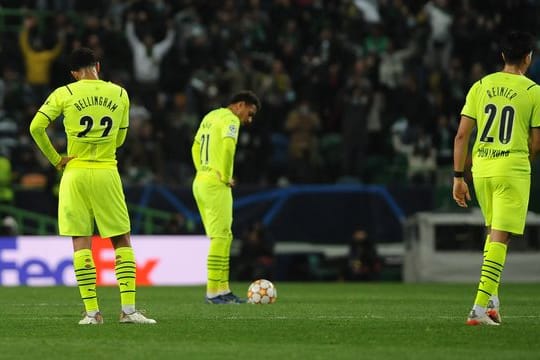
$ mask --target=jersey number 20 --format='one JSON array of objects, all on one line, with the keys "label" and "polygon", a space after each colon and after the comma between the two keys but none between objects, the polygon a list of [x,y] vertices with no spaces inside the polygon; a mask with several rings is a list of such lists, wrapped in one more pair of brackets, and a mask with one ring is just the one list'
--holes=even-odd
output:
[{"label": "jersey number 20", "polygon": [[[499,132],[498,137],[501,144],[506,144],[510,141],[512,133],[515,111],[513,107],[509,106],[504,106],[501,110],[500,116],[500,120],[498,123],[499,128]],[[488,116],[484,129],[480,138],[480,141],[490,143],[492,143],[494,140],[493,136],[490,136],[490,131],[495,121],[497,113],[497,107],[493,104],[487,104],[485,108],[485,112]]]}]

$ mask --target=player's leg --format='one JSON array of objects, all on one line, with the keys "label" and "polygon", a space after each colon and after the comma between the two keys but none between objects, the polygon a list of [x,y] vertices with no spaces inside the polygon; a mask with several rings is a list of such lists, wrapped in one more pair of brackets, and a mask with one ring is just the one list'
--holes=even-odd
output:
[{"label": "player's leg", "polygon": [[500,317],[497,309],[497,314],[494,313],[495,309],[490,309],[492,314],[488,313],[488,305],[491,298],[497,291],[504,266],[507,252],[507,247],[510,237],[510,232],[491,229],[491,241],[488,247],[487,253],[482,264],[480,281],[475,299],[473,308],[469,317],[468,324],[472,325],[485,324],[493,325],[492,323],[483,318],[485,314],[492,322],[500,323]]},{"label": "player's leg", "polygon": [[226,239],[226,243],[225,248],[223,252],[223,256],[224,262],[223,260],[222,267],[221,278],[219,286],[219,291],[220,295],[227,294],[231,292],[229,283],[230,265],[230,250],[232,242],[232,232]]},{"label": "player's leg", "polygon": [[135,302],[136,304],[136,261],[133,249],[131,246],[129,234],[122,234],[124,235],[112,236],[111,241],[115,250],[115,273],[120,292],[121,307],[123,312],[129,314],[136,311]]},{"label": "player's leg", "polygon": [[232,192],[229,187],[225,187],[225,189],[220,192],[220,209],[219,211],[221,215],[220,221],[221,225],[220,226],[224,232],[222,235],[224,238],[224,247],[221,254],[222,260],[221,276],[218,291],[220,295],[229,294],[231,291],[229,285],[230,259],[230,250],[233,237],[231,227],[232,229],[233,215],[233,205]]},{"label": "player's leg", "polygon": [[148,318],[136,309],[136,258],[130,240],[130,236],[127,232],[126,234],[111,237],[111,241],[115,250],[115,272],[120,292],[121,304],[122,310],[120,316],[120,323],[153,324],[157,322],[153,319]]},{"label": "player's leg", "polygon": [[212,240],[212,232],[211,221],[214,221],[213,216],[211,211],[211,207],[214,202],[210,199],[212,188],[207,180],[202,179],[201,177],[197,176],[193,182],[192,190],[206,234],[210,240],[210,244],[207,257],[207,273],[206,296],[206,300],[217,298],[219,294],[218,293],[219,280],[221,276],[221,266],[215,266],[215,259],[220,254],[219,244],[220,246],[219,240],[215,241]]},{"label": "player's leg", "polygon": [[221,207],[219,211],[221,215],[220,219],[222,222],[219,228],[224,229],[224,242],[225,246],[222,251],[221,258],[222,267],[221,272],[221,278],[219,284],[218,292],[222,299],[223,299],[229,303],[234,304],[245,303],[246,300],[240,298],[233,293],[230,288],[229,278],[230,270],[230,251],[233,238],[232,230],[233,214],[233,203],[232,192],[229,187],[225,187],[224,191],[221,192],[219,203]]},{"label": "player's leg", "polygon": [[230,254],[230,250],[233,238],[232,232],[228,238],[227,247],[225,251],[226,260],[223,267],[222,272],[222,277],[220,283],[219,293],[222,298],[229,303],[233,304],[237,304],[246,303],[248,300],[241,298],[237,296],[231,291],[229,283]]},{"label": "player's leg", "polygon": [[[224,269],[228,269],[228,264],[230,245],[231,241],[230,230],[232,223],[232,197],[231,190],[219,181],[197,177],[194,181],[193,186],[193,192],[207,235],[210,239],[210,244],[207,259],[207,276],[206,299],[207,303],[220,304],[228,303],[220,295]],[[228,289],[228,279],[226,283]]]},{"label": "player's leg", "polygon": [[[479,322],[471,318],[476,316],[482,318],[487,311],[489,301],[491,296],[497,294],[501,276],[506,260],[507,247],[512,233],[523,234],[529,198],[530,179],[528,177],[507,179],[498,177],[489,179],[489,187],[492,191],[491,214],[491,223],[490,242],[482,266],[481,277],[474,306],[468,321],[471,325],[475,325]],[[497,310],[497,314],[488,314],[489,321],[479,321],[483,323],[493,325],[501,321]],[[479,200],[483,211],[487,203]]]},{"label": "player's leg", "polygon": [[228,246],[228,239],[225,237],[220,237],[216,236],[211,238],[207,260],[207,277],[206,298],[208,303],[225,303],[221,301],[220,292],[220,285],[222,281],[222,276],[224,264],[227,260],[226,253]]},{"label": "player's leg", "polygon": [[204,206],[204,194],[206,193],[203,188],[205,183],[197,177],[196,177],[193,182],[192,188],[192,192],[197,206],[206,235],[209,237],[208,232],[207,224],[205,207]]},{"label": "player's leg", "polygon": [[483,258],[485,258],[487,254],[489,247],[490,241],[491,243],[490,232],[491,228],[488,228],[487,231],[486,239],[484,245],[483,254]]},{"label": "player's leg", "polygon": [[130,228],[130,221],[119,175],[115,169],[94,169],[93,177],[94,193],[93,202],[95,210],[95,218],[100,234],[104,238],[110,237],[115,252],[115,272],[120,292],[121,306],[122,310],[120,322],[133,323],[143,323],[154,324],[155,320],[146,318],[136,310],[136,261],[129,234]]},{"label": "player's leg", "polygon": [[[501,318],[499,310],[500,306],[500,300],[498,296],[498,286],[493,292],[489,299],[487,306],[487,313],[490,318],[499,324],[501,322]],[[491,240],[490,233],[491,229],[488,227],[488,233],[485,241],[483,253],[483,259],[486,258]]]},{"label": "player's leg", "polygon": [[78,323],[82,325],[87,324],[99,324],[103,323],[103,318],[99,310],[97,295],[96,283],[97,275],[91,249],[91,237],[88,236],[72,237],[74,252],[73,263],[75,275],[79,290],[85,309],[85,315]]},{"label": "player's leg", "polygon": [[[529,199],[530,195],[530,178],[527,176],[524,177],[512,178],[511,183],[500,187],[494,208],[497,209],[494,213],[493,220],[493,227],[507,230],[512,234],[523,234],[525,226]],[[500,279],[488,302],[487,309],[488,316],[497,323],[501,323],[500,304],[499,293]],[[507,246],[510,241],[511,235],[504,242]],[[506,254],[506,249],[502,248],[499,252]],[[489,251],[498,251],[492,249],[490,245]],[[514,215],[509,218],[508,214]]]},{"label": "player's leg", "polygon": [[[490,235],[493,214],[493,190],[490,178],[474,178],[474,186],[478,201],[483,214],[488,231]],[[484,280],[482,278],[484,274],[483,270],[485,265],[482,265],[481,278],[478,287],[473,307],[468,316],[467,321],[467,325],[477,325],[481,324],[494,325],[498,325],[487,316],[486,311],[487,304],[491,293],[487,293],[485,289],[483,289]],[[483,264],[486,262],[486,256],[488,255],[491,242],[491,234],[489,237],[489,243],[486,238],[487,245],[484,255]]]},{"label": "player's leg", "polygon": [[64,172],[60,183],[59,194],[58,222],[60,235],[71,236],[74,250],[73,263],[75,275],[79,290],[85,309],[85,315],[79,324],[98,324],[103,322],[99,309],[96,288],[96,281],[97,275],[91,249],[91,236],[93,232],[93,220],[91,204],[88,197],[89,191],[87,180],[88,174],[86,169],[67,168]]}]

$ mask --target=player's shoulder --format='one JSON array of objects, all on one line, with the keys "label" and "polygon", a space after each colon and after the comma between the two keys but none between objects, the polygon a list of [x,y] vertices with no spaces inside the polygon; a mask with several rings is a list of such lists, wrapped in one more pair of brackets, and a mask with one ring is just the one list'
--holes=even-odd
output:
[{"label": "player's shoulder", "polygon": [[224,121],[228,123],[235,123],[235,124],[240,122],[239,119],[230,109],[226,108],[221,108],[221,116],[223,120]]},{"label": "player's shoulder", "polygon": [[494,83],[496,83],[500,82],[504,75],[500,72],[492,72],[494,73],[490,73],[483,76],[474,83],[473,86],[478,87],[488,87],[493,86]]},{"label": "player's shoulder", "polygon": [[205,117],[206,118],[211,119],[211,121],[213,121],[223,123],[234,123],[239,122],[238,118],[230,109],[226,108],[218,108],[209,112]]},{"label": "player's shoulder", "polygon": [[127,90],[119,84],[109,81],[104,82],[109,86],[113,88],[115,88],[122,91],[127,93]]},{"label": "player's shoulder", "polygon": [[125,88],[118,84],[114,83],[110,81],[104,81],[105,84],[112,89],[113,89],[113,93],[115,90],[119,95],[121,97],[129,98],[129,96],[127,91]]},{"label": "player's shoulder", "polygon": [[527,91],[531,91],[537,93],[539,93],[540,91],[540,87],[534,80],[524,77],[525,78],[524,82],[524,86]]},{"label": "player's shoulder", "polygon": [[481,78],[472,83],[472,84],[470,87],[469,92],[471,93],[478,90],[487,85],[490,80],[490,75],[493,75],[491,74],[488,75],[484,76]]},{"label": "player's shoulder", "polygon": [[72,82],[67,84],[60,86],[53,90],[52,94],[58,96],[72,96],[77,85],[77,82]]}]

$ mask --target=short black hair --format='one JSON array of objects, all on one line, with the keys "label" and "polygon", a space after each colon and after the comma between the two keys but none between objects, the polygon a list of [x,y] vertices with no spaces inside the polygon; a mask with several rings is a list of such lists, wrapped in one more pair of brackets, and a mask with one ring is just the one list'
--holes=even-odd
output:
[{"label": "short black hair", "polygon": [[532,34],[522,31],[509,31],[503,38],[501,42],[501,50],[504,55],[505,62],[509,64],[516,65],[520,63],[534,48],[535,44],[535,40]]},{"label": "short black hair", "polygon": [[258,112],[261,108],[261,103],[259,99],[255,93],[251,91],[247,90],[243,90],[233,95],[229,101],[229,105],[234,104],[240,102],[244,102],[251,105],[255,105]]},{"label": "short black hair", "polygon": [[70,71],[77,71],[83,68],[94,66],[98,61],[93,50],[85,47],[81,47],[76,49],[71,53],[70,60]]}]

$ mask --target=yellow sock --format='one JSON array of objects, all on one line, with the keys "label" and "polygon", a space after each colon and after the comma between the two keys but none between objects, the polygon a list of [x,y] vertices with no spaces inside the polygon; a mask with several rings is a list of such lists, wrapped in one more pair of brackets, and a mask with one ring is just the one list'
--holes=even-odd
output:
[{"label": "yellow sock", "polygon": [[[487,254],[489,247],[489,245],[491,241],[490,234],[487,234],[484,246],[483,257],[485,258]],[[495,297],[498,296],[498,285],[497,287],[493,293],[491,295]]]},{"label": "yellow sock", "polygon": [[228,238],[212,238],[210,243],[209,252],[207,259],[207,297],[214,297],[219,295],[221,279],[225,261],[228,265],[228,257],[224,256],[225,252],[228,248]]},{"label": "yellow sock", "polygon": [[133,249],[130,247],[123,247],[115,249],[115,272],[120,291],[120,294],[122,309],[125,313],[133,313],[135,310],[136,282],[136,263]]},{"label": "yellow sock", "polygon": [[96,289],[96,268],[92,257],[92,253],[90,249],[84,249],[74,252],[73,259],[74,271],[81,297],[85,307],[86,312],[91,314],[99,311]]},{"label": "yellow sock", "polygon": [[487,254],[489,247],[489,245],[491,240],[490,237],[489,233],[486,237],[485,244],[484,243],[483,257],[485,258]]},{"label": "yellow sock", "polygon": [[474,304],[484,308],[487,306],[490,296],[494,295],[498,288],[501,274],[504,267],[507,250],[507,245],[499,242],[490,242],[487,253],[484,259],[481,272],[480,282]]},{"label": "yellow sock", "polygon": [[230,257],[230,249],[232,242],[232,235],[227,241],[226,248],[223,250],[222,259],[223,262],[222,267],[221,277],[218,290],[219,294],[226,294],[230,292],[229,281]]}]

